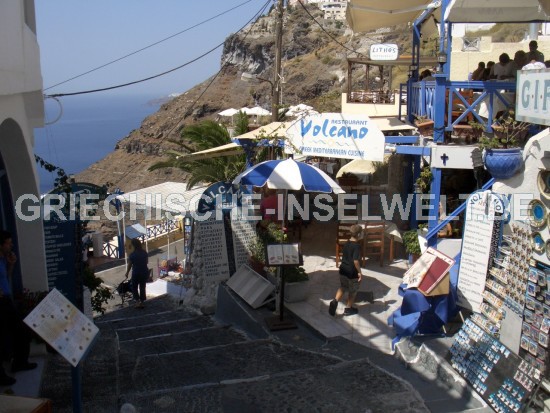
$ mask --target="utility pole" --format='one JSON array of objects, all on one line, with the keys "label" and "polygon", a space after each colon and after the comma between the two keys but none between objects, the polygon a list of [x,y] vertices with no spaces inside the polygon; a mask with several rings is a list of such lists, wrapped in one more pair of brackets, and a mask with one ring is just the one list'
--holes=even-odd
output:
[{"label": "utility pole", "polygon": [[275,63],[273,79],[272,96],[272,121],[278,121],[278,113],[280,104],[281,90],[281,65],[282,45],[283,23],[284,0],[278,0],[276,8],[275,44]]}]

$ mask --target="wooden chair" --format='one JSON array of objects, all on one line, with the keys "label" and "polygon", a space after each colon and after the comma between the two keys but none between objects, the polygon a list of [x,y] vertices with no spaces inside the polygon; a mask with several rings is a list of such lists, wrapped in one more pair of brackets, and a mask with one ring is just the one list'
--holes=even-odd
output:
[{"label": "wooden chair", "polygon": [[[350,221],[339,221],[337,226],[336,241],[336,251],[335,255],[336,265],[338,268],[340,263],[343,247],[350,238],[350,228],[357,223],[356,222]],[[361,260],[361,265],[364,266],[364,256],[362,253]],[[363,244],[361,250],[364,251],[364,246]]]},{"label": "wooden chair", "polygon": [[385,221],[367,221],[365,225],[364,233],[363,238],[363,257],[368,256],[378,256],[380,260],[380,266],[384,266],[384,256],[385,234]]}]

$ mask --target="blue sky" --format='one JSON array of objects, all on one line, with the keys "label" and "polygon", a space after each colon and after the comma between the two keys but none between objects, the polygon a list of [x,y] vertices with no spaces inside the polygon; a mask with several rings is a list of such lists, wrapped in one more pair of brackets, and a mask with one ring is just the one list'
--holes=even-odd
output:
[{"label": "blue sky", "polygon": [[[164,72],[194,59],[223,42],[229,34],[236,32],[256,14],[268,0],[95,0],[91,1],[75,0],[35,0],[38,38],[41,55],[41,64],[45,93],[67,93],[107,87],[139,80]],[[146,82],[112,91],[108,94],[160,97],[173,93],[180,93],[205,80],[219,70],[222,46],[206,57],[172,73]],[[155,46],[81,77],[53,88],[49,87],[91,70],[187,29],[202,21],[235,7],[237,8],[198,27],[189,30]]]}]

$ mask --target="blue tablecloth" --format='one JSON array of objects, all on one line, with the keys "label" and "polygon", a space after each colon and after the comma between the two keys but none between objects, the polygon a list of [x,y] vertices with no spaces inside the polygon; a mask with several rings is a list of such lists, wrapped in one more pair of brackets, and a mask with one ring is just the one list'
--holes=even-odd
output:
[{"label": "blue tablecloth", "polygon": [[460,259],[460,255],[455,258],[456,261],[450,271],[450,288],[449,294],[429,297],[424,296],[421,292],[414,288],[406,289],[406,285],[402,284],[399,288],[399,294],[403,296],[402,305],[388,319],[388,324],[394,326],[396,332],[396,336],[392,341],[392,348],[403,337],[412,336],[416,334],[436,334],[441,332],[441,328],[458,313],[458,308],[456,304],[457,298],[458,269]]}]

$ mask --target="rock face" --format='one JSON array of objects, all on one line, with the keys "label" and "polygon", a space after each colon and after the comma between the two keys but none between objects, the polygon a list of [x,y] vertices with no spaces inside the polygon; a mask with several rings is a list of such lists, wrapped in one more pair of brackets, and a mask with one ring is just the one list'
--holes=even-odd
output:
[{"label": "rock face", "polygon": [[[239,33],[230,35],[225,41],[219,73],[163,104],[157,112],[143,120],[141,126],[119,141],[113,152],[78,175],[77,180],[103,185],[108,182],[126,192],[168,181],[185,181],[186,175],[175,169],[165,169],[149,172],[148,167],[164,159],[165,151],[179,147],[169,141],[179,139],[181,130],[189,124],[207,119],[216,119],[218,112],[231,107],[238,108],[258,105],[269,108],[271,104],[271,90],[268,82],[246,83],[241,80],[241,74],[246,71],[271,80],[274,56],[274,12],[260,18]],[[301,5],[287,8],[284,15],[283,58],[283,82],[282,86],[283,104],[288,105],[308,103],[320,112],[340,111],[341,93],[344,89],[347,67],[346,58],[353,49],[365,55],[370,44],[386,40],[385,34],[352,35],[345,22],[324,21],[320,10],[314,5],[307,6],[307,13]],[[405,47],[409,42],[402,41]]]}]

